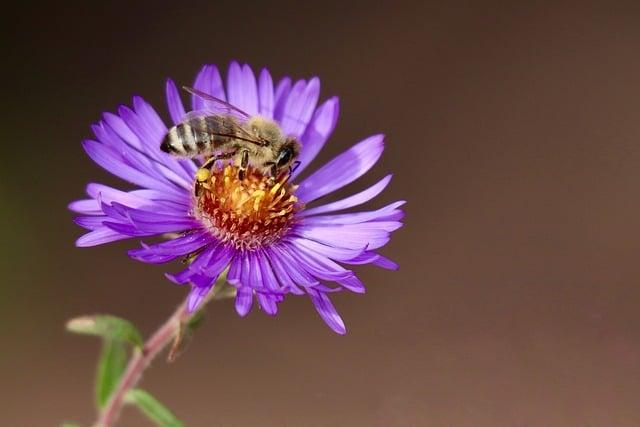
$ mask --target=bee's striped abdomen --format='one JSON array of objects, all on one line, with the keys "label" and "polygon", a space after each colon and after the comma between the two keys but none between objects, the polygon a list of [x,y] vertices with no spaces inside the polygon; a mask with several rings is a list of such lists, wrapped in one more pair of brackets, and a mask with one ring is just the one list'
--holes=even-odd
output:
[{"label": "bee's striped abdomen", "polygon": [[220,116],[197,116],[189,119],[171,128],[166,135],[160,147],[162,151],[176,155],[186,157],[193,157],[203,154],[209,154],[216,148],[228,143],[233,138],[235,123],[232,119]]},{"label": "bee's striped abdomen", "polygon": [[165,152],[181,156],[191,157],[197,155],[198,151],[196,139],[196,136],[193,129],[189,123],[181,123],[169,129],[169,130],[162,143],[160,148]]}]

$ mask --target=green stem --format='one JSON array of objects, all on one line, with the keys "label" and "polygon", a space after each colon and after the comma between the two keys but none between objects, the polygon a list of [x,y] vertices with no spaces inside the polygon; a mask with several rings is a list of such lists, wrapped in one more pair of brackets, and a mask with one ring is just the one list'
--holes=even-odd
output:
[{"label": "green stem", "polygon": [[[141,378],[144,371],[150,364],[178,335],[182,329],[197,312],[188,313],[185,300],[176,310],[165,323],[161,325],[145,343],[141,349],[135,349],[123,375],[117,387],[112,394],[106,405],[100,412],[94,427],[113,427],[119,416],[125,401],[125,397],[128,391],[136,387]],[[217,283],[202,303],[203,308],[211,299],[220,299],[231,295],[225,294],[224,288],[226,284],[223,279],[222,283]]]}]

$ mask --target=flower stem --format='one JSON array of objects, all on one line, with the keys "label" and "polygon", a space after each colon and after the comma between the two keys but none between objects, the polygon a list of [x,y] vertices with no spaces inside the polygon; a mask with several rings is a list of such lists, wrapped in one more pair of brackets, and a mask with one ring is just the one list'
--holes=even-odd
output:
[{"label": "flower stem", "polygon": [[[188,312],[185,300],[175,311],[164,324],[162,324],[144,344],[142,349],[134,349],[132,356],[118,385],[109,399],[106,405],[100,412],[94,427],[113,427],[121,412],[127,392],[136,387],[141,378],[144,371],[156,357],[165,348],[180,334],[182,329],[197,312]],[[212,299],[220,299],[230,297],[220,282],[208,294],[202,303],[201,308]]]}]

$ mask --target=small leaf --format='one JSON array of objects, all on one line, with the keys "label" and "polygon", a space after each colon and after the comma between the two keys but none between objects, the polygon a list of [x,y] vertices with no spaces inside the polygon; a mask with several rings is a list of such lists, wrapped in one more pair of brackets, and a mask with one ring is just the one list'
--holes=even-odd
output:
[{"label": "small leaf", "polygon": [[184,425],[173,413],[150,394],[142,389],[133,389],[128,391],[125,397],[125,402],[136,405],[149,419],[161,427],[183,427]]},{"label": "small leaf", "polygon": [[125,369],[127,361],[127,353],[122,341],[110,339],[104,339],[103,346],[97,370],[95,392],[98,409],[104,407],[118,384],[121,377]]},{"label": "small leaf", "polygon": [[76,333],[100,336],[112,340],[126,341],[137,347],[142,347],[142,336],[135,326],[127,320],[109,315],[96,315],[92,316],[85,316],[77,317],[68,321],[66,326],[67,330]]},{"label": "small leaf", "polygon": [[187,320],[186,325],[189,330],[194,330],[201,326],[203,322],[205,319],[205,314],[203,309],[200,309],[194,313],[192,317]]}]

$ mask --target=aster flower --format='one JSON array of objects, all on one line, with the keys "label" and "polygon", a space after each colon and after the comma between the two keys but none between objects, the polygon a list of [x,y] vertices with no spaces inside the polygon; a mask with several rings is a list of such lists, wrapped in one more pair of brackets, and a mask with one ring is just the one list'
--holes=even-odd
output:
[{"label": "aster flower", "polygon": [[[164,263],[187,256],[190,261],[182,271],[165,276],[179,285],[189,285],[188,310],[196,310],[221,274],[228,269],[227,282],[236,288],[235,307],[239,315],[246,316],[255,300],[263,311],[275,316],[279,304],[287,294],[308,296],[324,321],[337,333],[346,333],[344,323],[329,299],[329,293],[345,290],[363,294],[365,287],[348,265],[369,264],[396,270],[396,263],[375,252],[389,241],[391,232],[402,226],[402,200],[373,211],[336,213],[362,204],[376,197],[390,182],[389,174],[370,187],[344,199],[324,204],[317,201],[363,176],[377,161],[383,152],[383,135],[377,135],[364,139],[299,182],[295,180],[327,142],[337,122],[339,109],[338,98],[332,97],[318,106],[320,87],[319,78],[294,81],[287,77],[274,84],[270,73],[263,69],[257,78],[249,66],[233,62],[228,69],[226,91],[219,70],[214,65],[205,65],[196,77],[194,88],[225,100],[252,115],[261,115],[278,122],[285,134],[297,137],[302,146],[298,158],[300,165],[293,173],[275,180],[251,170],[240,181],[235,164],[218,162],[210,177],[206,190],[195,196],[193,189],[199,162],[174,157],[161,151],[160,144],[169,129],[153,107],[140,97],[133,97],[133,109],[122,105],[115,114],[107,113],[92,127],[96,140],[84,140],[83,146],[88,155],[107,171],[139,187],[131,191],[124,191],[93,182],[86,187],[89,198],[71,203],[70,209],[80,214],[74,221],[90,231],[76,241],[77,246],[87,247],[130,238],[160,238],[127,252],[131,258],[147,263]],[[169,114],[175,124],[180,123],[187,112],[174,82],[167,80],[166,95]],[[199,110],[206,107],[206,100],[192,95],[190,109]]]}]

